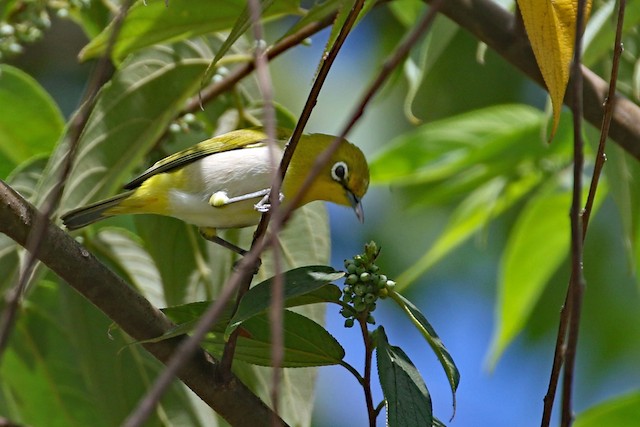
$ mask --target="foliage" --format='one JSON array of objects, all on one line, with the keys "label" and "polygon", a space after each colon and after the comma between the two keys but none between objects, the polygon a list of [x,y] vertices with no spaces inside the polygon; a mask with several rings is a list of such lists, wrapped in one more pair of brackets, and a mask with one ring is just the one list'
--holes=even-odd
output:
[{"label": "foliage", "polygon": [[[494,335],[488,358],[493,368],[518,336],[539,334],[542,307],[551,306],[554,314],[560,309],[553,285],[568,272],[573,132],[570,115],[561,111],[573,50],[575,9],[561,9],[576,2],[516,2],[553,103],[551,114],[532,107],[540,95],[512,74],[504,78],[500,64],[446,18],[438,16],[429,35],[415,46],[388,91],[403,98],[399,107],[411,129],[397,129],[387,120],[382,131],[395,137],[369,158],[373,185],[396,190],[378,217],[390,210],[444,212],[447,220],[434,226],[433,240],[423,254],[393,249],[381,266],[390,271],[400,271],[403,263],[412,263],[392,281],[377,271],[378,251],[371,248],[345,265],[347,286],[342,290],[331,284],[345,274],[330,267],[328,217],[320,204],[301,208],[279,237],[281,255],[278,262],[267,252],[254,285],[233,314],[230,306],[207,335],[202,347],[218,358],[233,331],[239,334],[233,370],[266,402],[271,398],[272,339],[267,315],[275,272],[284,272],[284,368],[279,414],[291,425],[311,425],[317,366],[342,365],[364,387],[370,421],[380,415],[382,404],[374,407],[368,369],[362,374],[347,362],[348,348],[323,327],[324,303],[339,305],[348,326],[360,326],[370,371],[374,350],[388,425],[443,425],[434,415],[427,383],[409,357],[413,350],[390,344],[385,327],[369,330],[379,297],[395,302],[435,353],[453,396],[454,413],[461,372],[424,314],[404,296],[447,260],[455,259],[474,237],[503,232],[497,269]],[[57,210],[61,212],[110,195],[132,175],[167,154],[224,131],[262,123],[265,119],[259,83],[249,77],[256,41],[252,40],[250,11],[245,0],[227,0],[214,7],[202,0],[136,1],[119,26],[115,18],[122,2],[48,1],[11,0],[0,5],[0,59],[17,58],[46,36],[53,16],[74,20],[90,40],[78,56],[85,62],[108,54],[116,69],[100,90],[83,129]],[[0,416],[27,425],[119,425],[163,367],[46,268],[37,268],[25,294],[8,348],[0,356]],[[164,216],[107,220],[77,234],[83,245],[163,311],[177,325],[157,340],[188,334],[229,278],[238,257],[201,239],[192,227]],[[66,168],[75,113],[67,120],[48,91],[17,63],[0,65],[0,178],[42,208]],[[627,248],[629,269],[637,272],[640,259],[640,226],[637,160],[613,146],[605,172],[609,179],[598,187],[593,216],[613,199],[620,210],[613,217]],[[329,0],[315,3],[279,0],[262,2],[262,23],[273,23],[270,45],[289,47],[289,40],[310,24],[333,25],[323,55],[333,46],[353,2]],[[366,1],[358,20],[361,25],[375,25],[372,15],[389,28],[378,44],[358,48],[383,53],[420,20],[425,8],[421,1],[398,0],[390,2]],[[594,2],[585,33],[584,63],[608,80],[616,0]],[[176,382],[157,406],[149,425],[210,425],[220,421],[188,388]],[[637,6],[628,10],[623,28],[625,40],[618,89],[636,102],[640,99],[639,14]],[[637,425],[638,390],[615,396],[580,413],[574,425]],[[17,279],[25,251],[0,234],[0,291],[8,294]],[[612,338],[598,350],[614,361],[630,357],[633,331],[621,341]],[[224,237],[248,248],[252,230],[229,230]],[[277,123],[295,127],[295,114],[277,103]],[[375,220],[371,233],[386,241],[385,231],[402,227]],[[479,82],[496,82],[486,98],[468,75],[476,73]],[[475,50],[484,67],[459,67]],[[596,149],[588,147],[586,175],[593,170]],[[595,257],[598,269],[607,270],[607,253]],[[630,331],[640,330],[636,317],[623,319]],[[391,248],[416,248],[398,237]],[[598,141],[592,128],[584,133],[593,148]],[[594,310],[585,314],[588,325],[598,324]],[[596,295],[609,294],[602,283],[594,283]],[[547,334],[557,323],[555,316],[544,328]],[[523,94],[504,96],[514,86]],[[465,315],[452,308],[451,317]],[[305,97],[295,92],[296,104]]]}]

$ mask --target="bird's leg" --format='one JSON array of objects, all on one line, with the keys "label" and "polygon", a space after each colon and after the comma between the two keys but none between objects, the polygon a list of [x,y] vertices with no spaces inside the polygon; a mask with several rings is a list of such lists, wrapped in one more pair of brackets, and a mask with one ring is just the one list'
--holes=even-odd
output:
[{"label": "bird's leg", "polygon": [[[257,211],[262,213],[267,212],[268,212],[271,206],[269,202],[270,196],[270,192],[268,191],[264,196],[254,207]],[[280,203],[284,199],[284,195],[280,192],[279,197]]]},{"label": "bird's leg", "polygon": [[261,197],[268,197],[270,190],[268,189],[263,189],[263,190],[234,197],[228,197],[227,191],[220,191],[213,193],[209,200],[209,204],[214,207],[222,207],[237,202],[244,201]]},{"label": "bird's leg", "polygon": [[217,236],[215,228],[204,227],[199,230],[203,238],[209,241],[213,242],[222,246],[242,256],[246,255],[247,251],[228,241],[218,236]]}]

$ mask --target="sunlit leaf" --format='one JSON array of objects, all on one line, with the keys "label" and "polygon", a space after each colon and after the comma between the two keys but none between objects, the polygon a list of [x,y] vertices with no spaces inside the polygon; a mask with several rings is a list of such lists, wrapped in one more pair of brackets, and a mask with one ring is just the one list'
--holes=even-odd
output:
[{"label": "sunlit leaf", "polygon": [[[540,70],[549,92],[553,106],[553,122],[550,139],[552,139],[560,119],[560,113],[570,73],[570,65],[572,61],[575,39],[578,0],[519,0],[517,1],[524,25]],[[592,0],[588,0],[584,18],[588,17]]]},{"label": "sunlit leaf", "polygon": [[410,267],[397,278],[398,289],[403,290],[412,284],[438,262],[480,230],[490,221],[500,215],[528,194],[541,181],[541,174],[534,172],[516,181],[507,183],[504,178],[496,178],[471,193],[457,208],[453,213],[449,222],[445,227],[441,234],[428,251]]},{"label": "sunlit leaf", "polygon": [[[502,257],[498,285],[498,300],[496,310],[496,325],[489,357],[490,366],[494,366],[504,350],[522,329],[552,275],[566,258],[569,252],[570,236],[570,221],[568,213],[570,208],[572,195],[570,189],[555,185],[551,185],[531,198],[520,214],[511,232]],[[599,194],[594,205],[594,215],[607,189],[602,185],[599,189]]]},{"label": "sunlit leaf", "polygon": [[[422,125],[412,132],[406,133],[385,145],[383,150],[370,161],[372,182],[379,184],[409,185],[419,183],[429,183],[455,178],[460,175],[478,173],[473,171],[488,169],[494,176],[508,170],[513,170],[513,166],[528,154],[547,151],[535,136],[543,122],[544,118],[540,111],[526,105],[498,105],[462,114]],[[484,163],[495,164],[490,169]]]},{"label": "sunlit leaf", "polygon": [[[171,47],[161,46],[147,50],[130,58],[104,87],[101,92],[80,140],[74,169],[69,177],[61,206],[63,210],[74,208],[96,199],[112,195],[122,184],[130,179],[134,168],[141,167],[143,156],[156,144],[186,100],[198,90],[200,77],[212,55],[204,43],[184,42]],[[57,174],[68,154],[67,144],[60,144],[57,148],[46,173],[39,193],[43,198],[55,183]]]},{"label": "sunlit leaf", "polygon": [[63,116],[51,97],[33,78],[21,70],[6,64],[0,64],[0,105],[4,106],[0,115],[0,178],[5,179],[11,170],[21,163],[37,155],[49,154],[62,133],[64,122]]},{"label": "sunlit leaf", "polygon": [[417,427],[432,426],[434,422],[431,399],[425,383],[417,369],[403,350],[398,347],[389,344],[384,330],[381,325],[375,332],[376,336],[376,354],[379,380],[386,401],[387,421],[386,425],[392,427]]},{"label": "sunlit leaf", "polygon": [[636,427],[640,418],[640,391],[634,391],[634,392],[607,400],[592,407],[577,416],[573,424],[574,427],[599,427],[604,426],[627,427]]},{"label": "sunlit leaf", "polygon": [[156,306],[166,305],[161,285],[160,274],[148,252],[143,247],[139,237],[127,230],[113,227],[104,227],[87,243],[87,247],[93,252],[103,257],[108,257],[113,266],[117,266],[130,283],[135,286],[149,301]]},{"label": "sunlit leaf", "polygon": [[[111,56],[116,62],[120,62],[129,54],[139,49],[156,44],[172,42],[189,38],[199,35],[231,29],[247,5],[246,1],[238,0],[217,1],[214,8],[208,0],[171,0],[169,7],[165,7],[165,2],[161,0],[149,0],[146,5],[142,2],[137,2],[132,6],[123,23]],[[80,53],[80,59],[85,60],[101,55],[105,51],[113,27],[112,23],[88,44]],[[297,1],[288,0],[275,2],[274,6],[266,11],[266,16],[275,16],[287,13],[299,13]]]}]

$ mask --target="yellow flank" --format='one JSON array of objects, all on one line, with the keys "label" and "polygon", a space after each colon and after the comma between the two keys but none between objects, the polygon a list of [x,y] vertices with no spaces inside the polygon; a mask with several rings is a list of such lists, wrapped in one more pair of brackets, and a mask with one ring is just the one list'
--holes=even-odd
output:
[{"label": "yellow flank", "polygon": [[133,194],[125,199],[118,205],[105,211],[105,216],[110,216],[124,214],[149,214],[172,215],[169,207],[168,198],[169,192],[174,189],[181,189],[185,177],[181,169],[176,171],[155,175],[143,182],[141,186],[136,189]]}]

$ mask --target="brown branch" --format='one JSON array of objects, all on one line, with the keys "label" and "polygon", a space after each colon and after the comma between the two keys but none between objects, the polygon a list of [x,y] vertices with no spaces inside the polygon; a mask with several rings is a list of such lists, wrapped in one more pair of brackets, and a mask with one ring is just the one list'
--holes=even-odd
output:
[{"label": "brown branch", "polygon": [[[544,83],[527,39],[520,26],[516,25],[516,20],[513,15],[491,0],[448,0],[443,3],[441,12],[487,45],[530,78],[544,88]],[[620,94],[616,94],[613,98],[614,107],[609,136],[619,145],[636,159],[640,159],[640,107]],[[599,128],[602,122],[604,111],[603,106],[607,96],[609,84],[587,68],[582,65],[583,87],[583,106],[585,119],[593,125]],[[569,86],[564,104],[570,105],[573,89]],[[430,3],[434,0],[424,0]]]},{"label": "brown branch", "polygon": [[[621,0],[619,6],[615,41],[614,44],[612,66],[609,88],[604,106],[604,112],[598,149],[593,174],[590,185],[589,192],[582,216],[582,241],[586,238],[589,222],[602,170],[606,161],[605,148],[613,114],[615,94],[619,64],[622,52],[622,33],[626,1]],[[573,304],[571,296],[571,288],[569,286],[561,313],[548,389],[544,399],[541,427],[548,427],[550,423],[555,396],[561,368],[564,362],[565,350],[565,340],[569,324],[567,320]],[[570,278],[570,285],[574,278]]]},{"label": "brown branch", "polygon": [[582,46],[582,36],[584,29],[586,0],[578,0],[573,62],[571,69],[572,78],[570,84],[573,90],[572,104],[574,147],[574,158],[572,200],[570,212],[571,224],[571,275],[572,279],[569,284],[569,306],[567,347],[565,353],[565,364],[563,382],[563,394],[561,423],[562,427],[569,427],[573,419],[573,383],[577,350],[577,345],[584,292],[586,286],[583,271],[583,232],[581,211],[582,207],[582,178],[584,166],[584,142],[582,136],[583,107],[582,96],[582,86],[583,82],[581,70]]},{"label": "brown branch", "polygon": [[[107,315],[135,340],[142,341],[160,336],[174,325],[166,317],[143,297],[99,261],[70,236],[52,223],[47,222],[43,236],[43,242],[35,256],[55,273]],[[189,362],[177,372],[178,377],[206,403],[233,425],[268,425],[273,412],[235,376],[223,383],[217,380],[217,362],[200,348],[189,357]],[[36,209],[0,180],[0,231],[21,245],[26,245],[30,231],[37,214]],[[186,339],[178,337],[173,339],[143,345],[154,357],[166,364]]]}]

